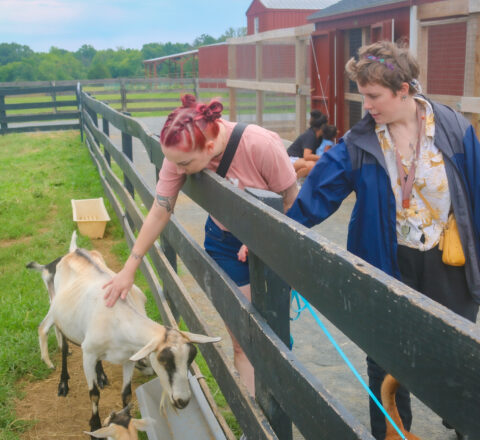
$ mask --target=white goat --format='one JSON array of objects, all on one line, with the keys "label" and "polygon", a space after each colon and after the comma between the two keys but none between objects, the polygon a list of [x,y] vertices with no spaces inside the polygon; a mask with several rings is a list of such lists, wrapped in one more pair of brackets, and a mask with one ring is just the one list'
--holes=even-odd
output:
[{"label": "white goat", "polygon": [[[67,339],[81,346],[83,353],[83,366],[88,385],[92,409],[90,424],[91,432],[101,427],[98,411],[99,393],[95,371],[95,365],[98,360],[106,360],[112,363],[123,365],[123,376],[122,399],[124,407],[131,401],[131,380],[136,361],[148,356],[152,366],[160,380],[165,393],[176,408],[184,408],[190,400],[191,396],[187,375],[187,371],[196,354],[196,348],[192,343],[203,343],[218,342],[221,338],[194,334],[167,328],[148,318],[144,310],[145,296],[138,287],[133,286],[125,301],[118,301],[113,308],[105,306],[103,285],[115,274],[105,265],[100,253],[77,248],[73,240],[69,252],[57,262],[54,277],[54,297],[47,315],[39,326],[39,339],[42,358],[48,366],[54,367],[48,355],[47,336],[50,326],[55,325]],[[66,361],[62,361],[62,366],[66,367]]]},{"label": "white goat", "polygon": [[152,421],[148,419],[136,419],[131,417],[130,412],[130,405],[129,405],[120,411],[111,413],[104,421],[103,427],[93,432],[88,432],[84,431],[85,434],[95,438],[107,438],[113,440],[138,440],[138,430],[145,431],[146,428]]}]

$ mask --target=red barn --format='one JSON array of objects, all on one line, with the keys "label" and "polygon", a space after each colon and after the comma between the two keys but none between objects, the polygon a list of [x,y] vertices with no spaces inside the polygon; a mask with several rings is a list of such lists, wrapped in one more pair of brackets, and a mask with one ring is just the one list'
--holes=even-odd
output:
[{"label": "red barn", "polygon": [[278,29],[300,26],[308,23],[307,17],[318,10],[328,7],[339,0],[254,0],[247,10],[247,35]]},{"label": "red barn", "polygon": [[311,66],[312,95],[311,106],[329,113],[331,123],[336,124],[341,135],[363,116],[362,101],[355,84],[346,78],[344,66],[347,60],[356,54],[359,46],[383,39],[395,41],[405,39],[419,60],[421,71],[419,79],[425,93],[434,99],[464,111],[473,111],[461,106],[466,97],[480,96],[480,67],[474,61],[480,50],[478,11],[480,13],[480,4],[464,0],[352,0],[342,0],[337,3],[313,14],[309,18],[316,26],[312,35],[314,51]]}]

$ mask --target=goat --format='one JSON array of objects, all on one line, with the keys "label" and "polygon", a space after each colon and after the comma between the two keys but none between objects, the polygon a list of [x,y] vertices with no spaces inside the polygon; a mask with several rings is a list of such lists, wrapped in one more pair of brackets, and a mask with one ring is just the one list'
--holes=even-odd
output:
[{"label": "goat", "polygon": [[[189,403],[191,396],[187,375],[188,366],[192,363],[197,351],[193,343],[204,343],[217,342],[222,338],[205,336],[167,328],[148,318],[144,306],[146,297],[138,287],[133,285],[125,301],[118,301],[113,308],[106,307],[103,297],[103,285],[115,274],[105,264],[99,253],[78,248],[72,239],[70,252],[58,261],[54,277],[54,288],[55,294],[48,312],[38,329],[42,360],[48,365],[53,366],[48,354],[47,334],[51,326],[55,325],[67,339],[81,346],[83,354],[83,365],[92,406],[92,415],[90,421],[90,432],[101,427],[98,411],[99,393],[95,371],[95,365],[98,360],[106,360],[112,363],[123,365],[122,403],[124,407],[131,401],[131,383],[135,361],[148,357],[155,372],[160,380],[165,393],[161,400],[162,405],[166,395],[174,407],[182,409]],[[62,355],[62,366],[67,363]]]},{"label": "goat", "polygon": [[[405,430],[400,415],[399,415],[395,399],[397,390],[399,386],[399,382],[394,377],[388,374],[385,377],[381,387],[381,398],[383,406],[397,426],[401,431],[407,440],[419,440],[421,439]],[[388,420],[386,420],[386,433],[385,440],[401,440],[401,437]]]},{"label": "goat", "polygon": [[93,432],[88,432],[84,431],[85,434],[95,438],[106,438],[114,440],[138,440],[137,430],[145,431],[146,427],[152,422],[148,419],[136,419],[131,417],[130,412],[130,405],[128,405],[123,409],[116,412],[112,412],[104,421],[103,427]]},{"label": "goat", "polygon": [[[27,264],[26,268],[40,272],[49,295],[49,301],[52,302],[55,295],[54,282],[54,278],[56,270],[56,266],[62,257],[60,257],[45,266],[33,261]],[[68,374],[66,363],[62,367],[62,373],[58,388],[58,396],[67,396],[69,391],[68,384],[69,375]],[[98,386],[102,389],[109,384],[108,379],[104,371],[101,361],[98,361],[96,365],[97,380]],[[55,325],[55,332],[58,345],[61,350],[66,352],[62,356],[62,362],[65,360],[68,353],[68,344],[65,338]],[[72,235],[70,246],[70,251],[76,249],[76,231],[74,231]],[[100,253],[97,258],[103,258]],[[52,363],[49,368],[54,368]],[[147,371],[147,365],[144,370]]]}]

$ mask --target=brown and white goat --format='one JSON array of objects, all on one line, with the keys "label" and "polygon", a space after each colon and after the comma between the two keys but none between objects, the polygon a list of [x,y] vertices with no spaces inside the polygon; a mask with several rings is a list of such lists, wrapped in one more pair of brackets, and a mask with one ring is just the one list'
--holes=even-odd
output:
[{"label": "brown and white goat", "polygon": [[138,436],[137,431],[144,431],[151,421],[147,419],[136,419],[130,416],[130,405],[129,405],[120,411],[113,412],[104,420],[103,427],[93,432],[83,432],[95,438],[105,438],[113,440],[138,440]]},{"label": "brown and white goat", "polygon": [[92,416],[90,420],[90,430],[93,431],[101,427],[98,411],[99,393],[95,368],[97,361],[104,360],[123,366],[122,402],[124,407],[131,401],[131,381],[136,361],[148,356],[153,369],[160,379],[165,394],[176,408],[183,408],[190,402],[191,394],[187,374],[188,367],[192,363],[197,351],[193,343],[217,342],[221,339],[167,328],[148,318],[144,306],[146,300],[145,296],[138,287],[133,286],[125,301],[118,301],[113,308],[105,306],[103,286],[114,274],[106,265],[98,252],[80,249],[71,244],[70,252],[58,261],[54,277],[54,297],[47,315],[39,326],[39,339],[42,358],[48,366],[53,366],[48,354],[47,335],[51,326],[55,325],[68,340],[82,346],[84,372],[87,380],[92,408]]},{"label": "brown and white goat", "polygon": [[[396,393],[400,383],[391,375],[387,373],[381,386],[381,397],[382,403],[385,409],[407,440],[421,440],[420,438],[405,430],[396,405]],[[401,440],[400,436],[390,422],[386,419],[386,433],[385,440]]]}]

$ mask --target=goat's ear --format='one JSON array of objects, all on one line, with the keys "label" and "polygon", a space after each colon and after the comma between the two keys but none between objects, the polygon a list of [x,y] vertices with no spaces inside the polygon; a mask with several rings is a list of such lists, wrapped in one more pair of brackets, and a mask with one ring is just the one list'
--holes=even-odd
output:
[{"label": "goat's ear", "polygon": [[180,331],[180,333],[186,337],[190,342],[195,343],[210,343],[219,342],[221,339],[221,337],[212,337],[204,335],[196,334],[184,331]]},{"label": "goat's ear", "polygon": [[111,425],[99,429],[93,432],[90,432],[84,431],[84,435],[85,434],[92,436],[96,438],[100,438],[113,437],[116,433],[116,428],[112,423]]},{"label": "goat's ear", "polygon": [[131,419],[131,422],[136,429],[140,431],[146,431],[147,427],[153,424],[153,420],[149,418],[144,418],[146,419]]},{"label": "goat's ear", "polygon": [[146,357],[153,351],[156,349],[159,343],[159,338],[155,337],[141,349],[136,353],[132,356],[130,358],[131,361],[137,361]]}]

